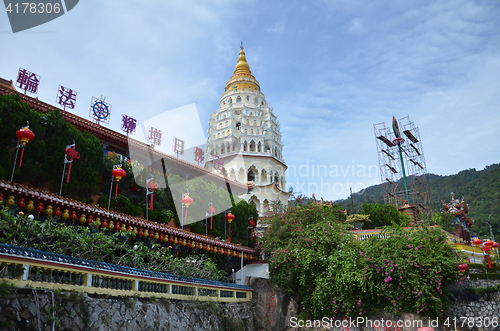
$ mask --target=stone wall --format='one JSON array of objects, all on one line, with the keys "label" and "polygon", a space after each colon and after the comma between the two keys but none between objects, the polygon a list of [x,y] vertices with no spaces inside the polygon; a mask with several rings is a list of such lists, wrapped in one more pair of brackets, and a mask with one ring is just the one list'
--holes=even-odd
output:
[{"label": "stone wall", "polygon": [[[282,330],[343,330],[335,327],[303,328],[290,328],[292,318],[298,315],[299,305],[293,297],[273,289],[267,279],[248,277],[246,284],[253,288],[253,299],[251,303],[222,303],[198,301],[183,301],[159,299],[150,299],[131,297],[111,297],[78,293],[25,288],[19,289],[0,285],[0,331],[9,330],[23,331],[54,330],[63,331],[104,330],[108,331],[123,330],[127,331],[150,330],[174,330],[178,331],[191,330],[201,331],[222,330],[241,331]],[[487,327],[479,324],[478,319],[474,319],[470,327],[465,322],[463,327],[461,317],[481,318],[500,319],[500,292],[494,292],[472,298],[462,295],[470,287],[492,287],[500,284],[500,280],[468,280],[461,283],[457,283],[451,288],[456,294],[450,305],[449,318],[451,323],[455,317],[457,324],[456,330],[494,331],[500,330],[500,326],[491,325]],[[426,327],[430,321],[426,318],[416,315],[406,314],[395,316],[381,312],[374,312],[366,318],[374,320],[386,319],[408,321],[421,320]],[[456,328],[445,327],[443,318],[439,318],[439,327],[433,326],[436,331],[452,331]],[[350,327],[350,331],[376,330],[374,328]],[[416,331],[419,327],[404,327],[401,331]]]},{"label": "stone wall", "polygon": [[[469,289],[478,287],[485,288],[500,286],[500,280],[482,280],[468,280],[457,282],[450,288],[451,292],[455,294],[455,300],[451,302],[449,306],[450,310],[448,314],[451,318],[456,318],[459,324],[463,330],[476,330],[493,331],[500,330],[500,292],[478,294],[470,291]],[[486,326],[481,321],[492,323],[494,316],[498,325],[492,325]]]},{"label": "stone wall", "polygon": [[110,297],[71,292],[55,292],[50,290],[18,289],[3,286],[0,292],[0,331],[8,330],[25,331],[48,331],[55,330],[59,331],[116,330],[132,331],[163,330],[194,330],[199,331],[222,330],[235,330],[248,331],[255,330],[251,303],[221,303],[201,301],[183,301],[159,299],[148,299],[132,297]]}]

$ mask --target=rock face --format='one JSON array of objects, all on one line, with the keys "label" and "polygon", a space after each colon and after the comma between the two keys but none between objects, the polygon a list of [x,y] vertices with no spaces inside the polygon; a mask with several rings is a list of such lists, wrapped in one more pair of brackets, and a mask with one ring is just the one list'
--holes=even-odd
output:
[{"label": "rock face", "polygon": [[253,312],[256,323],[256,330],[283,330],[287,328],[290,323],[290,318],[298,315],[298,304],[290,295],[274,290],[271,286],[268,280],[263,278],[247,277],[245,284],[253,288],[252,300],[254,303],[254,308]]},{"label": "rock face", "polygon": [[133,331],[154,330],[195,330],[199,331],[222,330],[233,330],[250,331],[255,329],[251,308],[252,303],[221,303],[198,301],[183,301],[156,299],[152,300],[132,297],[117,297],[91,296],[86,294],[57,292],[47,290],[17,289],[11,289],[11,293],[3,295],[0,299],[0,330],[33,331],[42,330],[46,331],[56,330],[60,331],[115,330]]}]

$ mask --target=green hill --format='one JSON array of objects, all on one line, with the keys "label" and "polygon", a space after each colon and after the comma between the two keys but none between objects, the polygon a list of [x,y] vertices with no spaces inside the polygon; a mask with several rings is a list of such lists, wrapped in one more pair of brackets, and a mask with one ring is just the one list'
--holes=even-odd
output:
[{"label": "green hill", "polygon": [[[432,208],[434,212],[439,212],[443,209],[441,201],[449,202],[451,198],[451,192],[454,192],[455,198],[460,199],[464,197],[465,201],[470,207],[469,216],[476,221],[471,231],[477,234],[481,237],[490,237],[488,225],[487,226],[488,216],[491,214],[492,227],[497,241],[500,241],[500,164],[493,164],[480,171],[473,169],[463,170],[457,174],[446,176],[442,176],[434,174],[428,174],[429,185]],[[361,213],[363,204],[384,203],[382,184],[378,184],[367,188],[361,192],[353,193],[354,207],[354,212]],[[336,201],[341,207],[348,210],[349,214],[352,214],[351,199],[345,199]]]}]

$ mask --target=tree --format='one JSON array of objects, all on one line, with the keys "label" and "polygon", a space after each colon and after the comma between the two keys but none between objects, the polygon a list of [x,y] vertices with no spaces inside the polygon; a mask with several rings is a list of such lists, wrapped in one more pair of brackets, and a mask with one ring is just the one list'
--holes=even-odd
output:
[{"label": "tree", "polygon": [[369,215],[370,220],[372,221],[371,228],[376,228],[385,226],[389,226],[395,224],[405,226],[408,224],[408,217],[400,212],[393,206],[386,204],[382,205],[377,203],[378,204],[364,204],[362,215]]},{"label": "tree", "polygon": [[21,168],[16,167],[14,178],[16,182],[21,182],[33,187],[59,193],[66,145],[76,142],[76,149],[82,157],[73,161],[70,183],[63,185],[63,196],[87,200],[91,194],[98,193],[98,171],[103,159],[102,147],[99,140],[87,132],[82,133],[64,119],[59,111],[43,113],[38,113],[33,110],[16,95],[0,96],[0,147],[2,145],[0,161],[0,178],[10,180],[17,144],[16,131],[25,126],[29,121],[29,127],[35,134],[35,139],[28,144],[25,148],[23,164]]}]

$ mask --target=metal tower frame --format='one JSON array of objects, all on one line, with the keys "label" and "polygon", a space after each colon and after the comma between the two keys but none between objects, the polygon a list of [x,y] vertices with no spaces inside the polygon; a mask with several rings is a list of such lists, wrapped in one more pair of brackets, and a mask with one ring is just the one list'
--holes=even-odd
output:
[{"label": "metal tower frame", "polygon": [[[401,144],[404,166],[407,175],[408,191],[410,199],[408,203],[415,206],[424,217],[430,218],[432,214],[431,205],[428,187],[428,182],[426,164],[418,128],[413,123],[408,116],[398,120],[401,130],[404,134],[405,138]],[[384,198],[384,202],[399,208],[403,207],[406,198],[406,194],[403,184],[403,171],[400,159],[398,147],[393,141],[396,137],[393,131],[390,127],[386,127],[384,123],[374,124],[375,139],[377,147],[381,178],[383,186]]]}]

